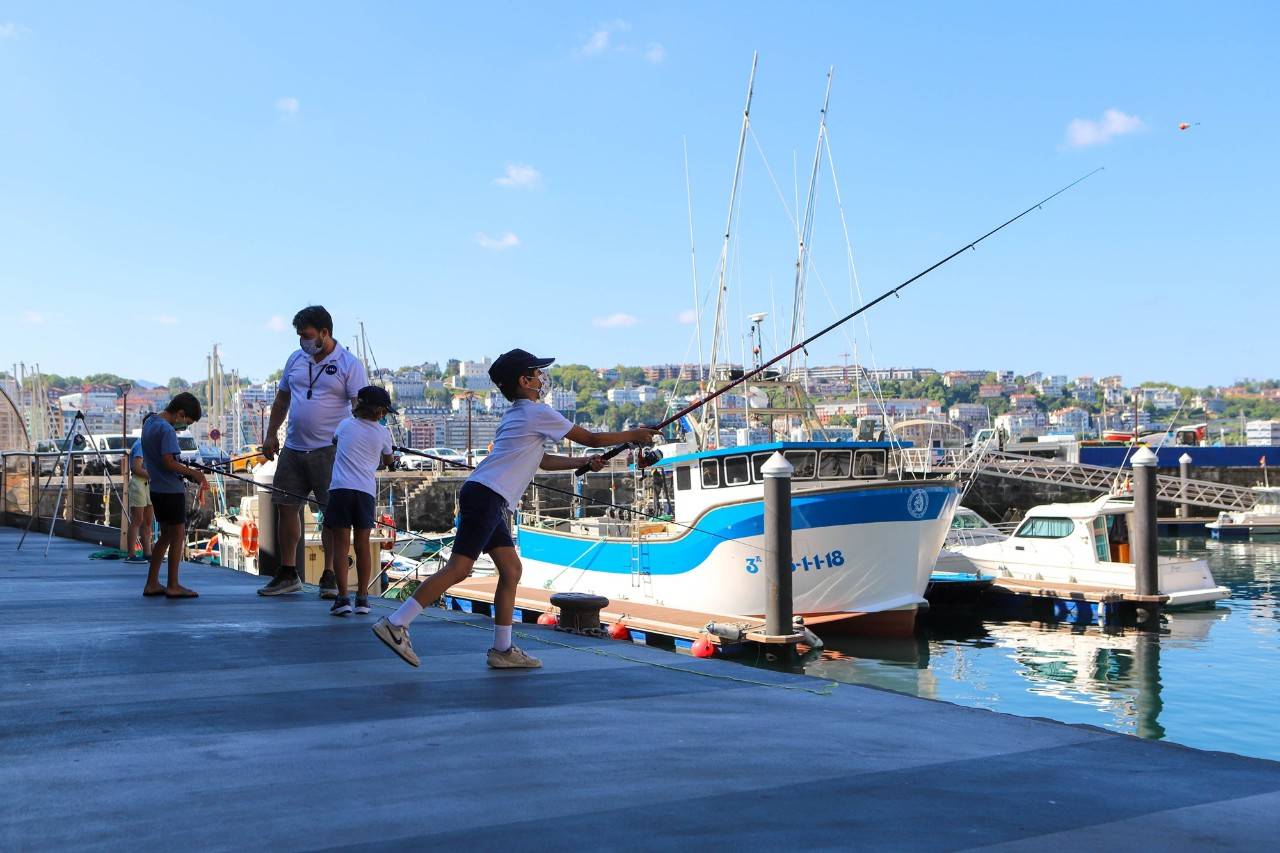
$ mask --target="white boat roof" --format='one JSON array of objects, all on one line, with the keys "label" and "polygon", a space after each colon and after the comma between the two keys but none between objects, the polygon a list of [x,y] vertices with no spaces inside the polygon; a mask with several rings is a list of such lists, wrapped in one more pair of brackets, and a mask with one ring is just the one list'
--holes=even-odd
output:
[{"label": "white boat roof", "polygon": [[1055,503],[1040,505],[1029,509],[1024,517],[1063,517],[1079,520],[1091,519],[1097,515],[1133,512],[1132,500],[1106,495],[1094,501],[1074,503]]}]

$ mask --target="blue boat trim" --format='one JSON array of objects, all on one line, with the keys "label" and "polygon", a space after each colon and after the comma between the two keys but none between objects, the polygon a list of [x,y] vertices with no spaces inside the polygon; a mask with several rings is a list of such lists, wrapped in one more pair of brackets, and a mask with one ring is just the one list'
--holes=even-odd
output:
[{"label": "blue boat trim", "polygon": [[[937,519],[958,493],[958,486],[952,482],[922,481],[917,484],[895,484],[891,487],[850,488],[799,494],[792,499],[792,530],[797,531],[827,527],[892,522],[916,522]],[[696,529],[686,531],[676,539],[641,542],[650,575],[678,575],[697,569],[724,540],[763,536],[762,501],[754,500],[712,508],[699,519]],[[570,535],[522,526],[517,533],[523,558],[579,570],[620,574],[633,572],[633,544],[627,540],[603,540]],[[927,499],[921,511],[916,493],[923,492]]]}]

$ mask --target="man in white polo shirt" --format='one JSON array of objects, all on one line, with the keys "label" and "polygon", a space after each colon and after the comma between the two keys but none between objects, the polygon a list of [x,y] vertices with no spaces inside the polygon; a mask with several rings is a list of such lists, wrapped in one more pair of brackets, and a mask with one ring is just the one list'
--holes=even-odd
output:
[{"label": "man in white polo shirt", "polygon": [[[351,402],[368,382],[363,364],[333,338],[331,314],[321,306],[309,306],[298,312],[292,320],[301,345],[288,359],[279,383],[262,449],[269,460],[279,456],[274,479],[273,503],[283,507],[278,517],[279,567],[273,580],[258,590],[259,595],[272,596],[301,591],[301,582],[294,562],[298,542],[302,534],[300,514],[295,510],[310,493],[320,504],[326,504],[335,454],[334,437],[338,425],[351,414]],[[326,528],[321,532],[326,565],[320,580],[320,598],[337,597],[336,577],[333,569],[331,533]],[[288,424],[283,450],[277,435],[287,412]]]}]

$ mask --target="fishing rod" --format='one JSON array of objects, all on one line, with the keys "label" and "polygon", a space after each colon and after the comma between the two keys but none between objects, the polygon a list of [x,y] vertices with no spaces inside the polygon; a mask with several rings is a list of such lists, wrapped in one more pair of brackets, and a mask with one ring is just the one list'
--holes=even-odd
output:
[{"label": "fishing rod", "polygon": [[[607,507],[653,520],[671,524],[678,527],[749,547],[755,548],[755,546],[748,545],[740,540],[718,534],[690,525],[682,523],[640,510],[604,501],[597,501],[594,505]],[[394,446],[394,450],[438,461],[468,470],[475,470],[475,466],[438,456],[413,448]],[[555,487],[533,482],[532,487],[577,499],[583,496],[573,492]]]},{"label": "fishing rod", "polygon": [[[1100,167],[1077,179],[1041,200],[974,240],[966,244],[942,259],[817,332],[720,388],[671,415],[650,428],[659,430],[677,421],[732,389],[755,377],[771,366],[798,351],[806,348],[809,344],[892,296],[899,296],[899,292],[926,275],[949,262],[967,250],[976,250],[977,245],[1033,211],[1101,171],[1105,167]],[[606,461],[616,456],[631,445],[623,444],[610,449],[600,457]],[[582,476],[589,470],[589,466],[582,466],[574,471],[575,475]]]}]

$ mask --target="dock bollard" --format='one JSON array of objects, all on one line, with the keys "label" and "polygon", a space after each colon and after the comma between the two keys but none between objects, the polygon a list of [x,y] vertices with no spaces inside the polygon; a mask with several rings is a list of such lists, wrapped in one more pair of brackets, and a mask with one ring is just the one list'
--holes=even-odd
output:
[{"label": "dock bollard", "polygon": [[[1157,455],[1148,448],[1142,447],[1132,458],[1134,504],[1133,523],[1130,537],[1135,569],[1135,592],[1140,596],[1159,596],[1156,476]],[[1137,620],[1139,628],[1158,629],[1160,608],[1158,603],[1140,602],[1137,609]]]},{"label": "dock bollard", "polygon": [[780,452],[775,452],[762,467],[764,482],[764,558],[766,586],[766,633],[774,636],[787,635],[793,633],[793,598],[791,538],[791,477],[795,469]]},{"label": "dock bollard", "polygon": [[269,487],[273,485],[275,465],[273,461],[256,466],[253,472],[257,502],[257,518],[259,546],[256,562],[259,576],[273,577],[279,566],[279,545],[276,538],[276,516]]},{"label": "dock bollard", "polygon": [[1179,516],[1185,520],[1190,517],[1190,510],[1189,505],[1186,501],[1186,487],[1190,472],[1190,467],[1193,460],[1191,456],[1184,452],[1179,459],[1179,468],[1180,486],[1179,495],[1181,502],[1179,509]]}]

